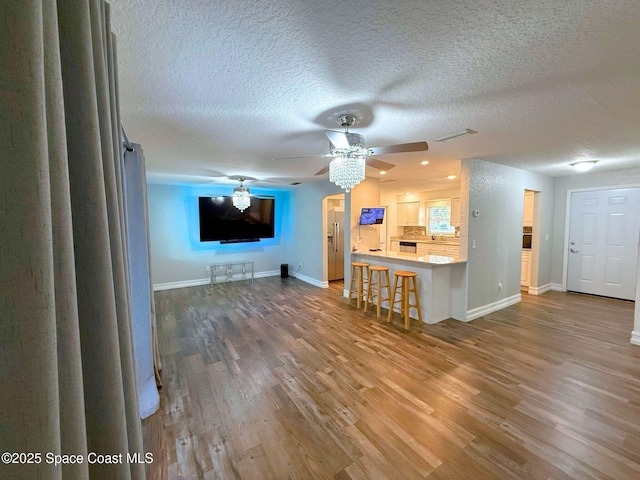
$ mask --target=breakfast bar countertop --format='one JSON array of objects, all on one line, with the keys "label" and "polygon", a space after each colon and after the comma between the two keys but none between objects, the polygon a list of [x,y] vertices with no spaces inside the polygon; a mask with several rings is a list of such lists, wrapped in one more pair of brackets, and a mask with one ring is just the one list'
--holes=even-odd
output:
[{"label": "breakfast bar countertop", "polygon": [[365,250],[352,252],[352,255],[359,255],[380,258],[385,258],[410,262],[414,262],[426,266],[438,266],[460,264],[466,263],[466,260],[461,260],[455,257],[436,255],[425,255],[414,253],[390,251],[391,250],[374,251]]}]

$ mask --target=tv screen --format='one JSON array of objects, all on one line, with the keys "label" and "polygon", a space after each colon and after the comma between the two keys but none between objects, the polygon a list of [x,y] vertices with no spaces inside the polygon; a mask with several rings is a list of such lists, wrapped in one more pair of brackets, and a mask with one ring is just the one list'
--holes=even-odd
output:
[{"label": "tv screen", "polygon": [[199,197],[200,241],[221,241],[221,243],[256,241],[262,238],[274,238],[274,214],[275,198],[263,198],[251,197],[250,206],[242,212],[234,207],[231,196],[219,196],[217,197]]},{"label": "tv screen", "polygon": [[376,207],[374,208],[362,208],[361,213],[359,224],[362,225],[368,225],[381,224],[383,223],[384,211],[385,209],[382,207]]}]

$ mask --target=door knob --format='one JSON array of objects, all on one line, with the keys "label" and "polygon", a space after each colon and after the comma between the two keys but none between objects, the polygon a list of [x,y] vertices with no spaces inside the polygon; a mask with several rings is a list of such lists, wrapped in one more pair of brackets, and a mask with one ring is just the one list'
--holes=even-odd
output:
[{"label": "door knob", "polygon": [[574,248],[570,248],[570,252],[573,253],[578,253],[578,250]]},{"label": "door knob", "polygon": [[576,242],[572,241],[571,240],[570,245],[575,245],[575,243]]}]

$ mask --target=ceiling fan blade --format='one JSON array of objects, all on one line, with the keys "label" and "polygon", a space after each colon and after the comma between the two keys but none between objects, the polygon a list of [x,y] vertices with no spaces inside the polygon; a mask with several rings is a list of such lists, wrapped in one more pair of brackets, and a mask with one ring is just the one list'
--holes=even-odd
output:
[{"label": "ceiling fan blade", "polygon": [[414,142],[404,144],[392,145],[381,147],[374,147],[370,148],[373,155],[377,155],[397,153],[403,153],[421,151],[428,151],[428,146],[427,142]]},{"label": "ceiling fan blade", "polygon": [[388,163],[375,158],[369,157],[366,162],[367,165],[380,170],[383,171],[387,171],[396,166],[393,164]]},{"label": "ceiling fan blade", "polygon": [[328,172],[329,170],[329,165],[326,165],[326,166],[316,173],[315,176],[322,175]]},{"label": "ceiling fan blade", "polygon": [[350,149],[350,145],[346,136],[343,132],[333,131],[329,130],[325,130],[326,135],[332,144],[336,147],[340,149]]}]

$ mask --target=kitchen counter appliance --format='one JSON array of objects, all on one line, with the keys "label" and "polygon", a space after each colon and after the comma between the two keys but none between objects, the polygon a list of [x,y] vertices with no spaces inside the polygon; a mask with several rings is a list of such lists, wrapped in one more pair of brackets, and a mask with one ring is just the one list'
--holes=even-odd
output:
[{"label": "kitchen counter appliance", "polygon": [[522,248],[525,249],[531,249],[532,241],[532,227],[530,226],[524,226],[523,229],[523,237]]},{"label": "kitchen counter appliance", "polygon": [[417,243],[415,242],[400,241],[399,244],[399,252],[412,253],[417,253]]}]

